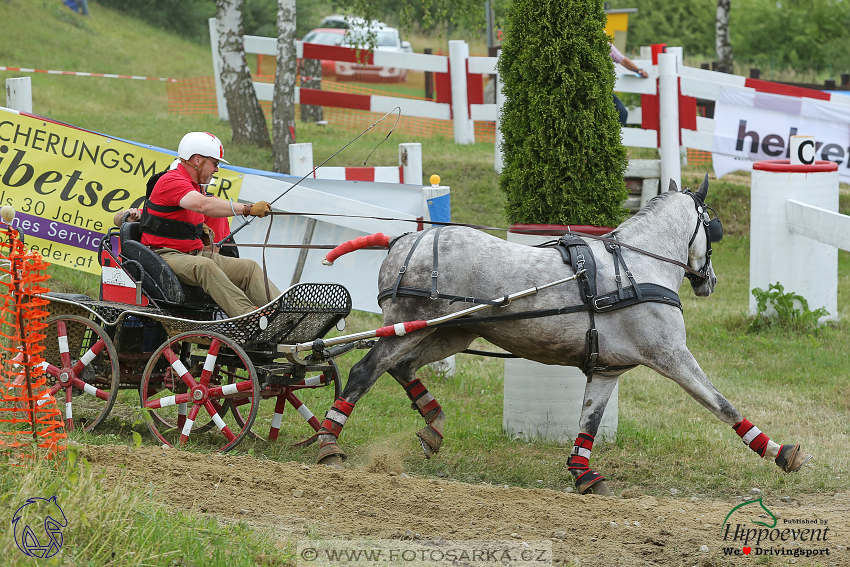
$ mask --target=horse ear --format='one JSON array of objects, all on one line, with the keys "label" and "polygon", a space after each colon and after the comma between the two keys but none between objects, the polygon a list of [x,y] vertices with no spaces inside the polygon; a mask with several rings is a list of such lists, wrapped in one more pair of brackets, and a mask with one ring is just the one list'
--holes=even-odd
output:
[{"label": "horse ear", "polygon": [[700,185],[698,189],[696,194],[699,199],[704,202],[707,195],[708,187],[709,183],[708,179],[708,175],[706,172],[704,179]]},{"label": "horse ear", "polygon": [[679,190],[677,185],[675,181],[671,177],[670,182],[668,188],[668,192],[673,191],[678,192]]}]

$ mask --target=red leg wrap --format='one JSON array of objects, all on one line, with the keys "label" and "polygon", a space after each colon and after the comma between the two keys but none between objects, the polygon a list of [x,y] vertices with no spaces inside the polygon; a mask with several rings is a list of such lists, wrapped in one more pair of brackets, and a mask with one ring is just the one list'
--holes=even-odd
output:
[{"label": "red leg wrap", "polygon": [[575,442],[568,463],[568,470],[589,470],[589,460],[594,440],[593,436],[587,433],[580,433]]},{"label": "red leg wrap", "polygon": [[339,397],[328,411],[322,423],[319,433],[325,432],[330,433],[339,438],[342,429],[354,408],[354,405]]},{"label": "red leg wrap", "polygon": [[762,432],[750,422],[746,418],[732,427],[742,439],[745,444],[762,457],[764,457],[769,439],[767,435]]},{"label": "red leg wrap", "polygon": [[439,410],[441,406],[422,383],[419,379],[415,379],[408,384],[405,388],[408,396],[413,403],[412,406],[419,411],[420,415],[425,417],[435,409]]}]

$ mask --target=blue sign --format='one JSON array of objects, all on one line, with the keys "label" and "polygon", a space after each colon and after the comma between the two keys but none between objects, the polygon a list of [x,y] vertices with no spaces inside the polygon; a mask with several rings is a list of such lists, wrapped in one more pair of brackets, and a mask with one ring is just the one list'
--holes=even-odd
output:
[{"label": "blue sign", "polygon": [[15,513],[12,520],[15,540],[18,547],[25,555],[38,558],[48,558],[57,554],[64,543],[62,529],[68,526],[68,522],[63,511],[56,501],[56,495],[48,499],[36,497],[28,499]]}]

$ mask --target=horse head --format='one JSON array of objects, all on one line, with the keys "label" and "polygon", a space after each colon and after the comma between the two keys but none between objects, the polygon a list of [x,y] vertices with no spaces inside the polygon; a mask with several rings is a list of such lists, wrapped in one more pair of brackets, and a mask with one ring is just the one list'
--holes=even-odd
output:
[{"label": "horse head", "polygon": [[[687,190],[683,193],[692,199],[696,218],[694,230],[688,244],[688,264],[695,270],[699,272],[701,276],[689,272],[685,274],[691,283],[696,296],[707,296],[712,293],[716,284],[716,277],[711,263],[712,243],[721,241],[723,234],[722,226],[715,212],[715,217],[711,218],[709,211],[714,212],[705,202],[708,191],[708,175],[706,175],[695,194]],[[670,185],[670,191],[678,191],[676,184],[672,179]]]}]

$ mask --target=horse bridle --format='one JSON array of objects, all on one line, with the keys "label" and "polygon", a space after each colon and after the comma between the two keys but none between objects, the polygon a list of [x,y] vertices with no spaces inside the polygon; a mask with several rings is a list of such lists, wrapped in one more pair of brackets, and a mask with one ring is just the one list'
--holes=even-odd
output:
[{"label": "horse bridle", "polygon": [[[708,278],[712,253],[712,242],[721,242],[723,235],[722,225],[714,210],[705,204],[700,196],[688,190],[684,193],[692,198],[697,212],[697,219],[695,228],[688,244],[688,251],[693,243],[699,231],[701,224],[705,232],[706,238],[706,248],[705,262],[702,267],[697,270],[698,274],[686,270],[685,277],[688,278],[692,285],[696,285]],[[715,217],[712,219],[707,211],[714,213]]]}]

